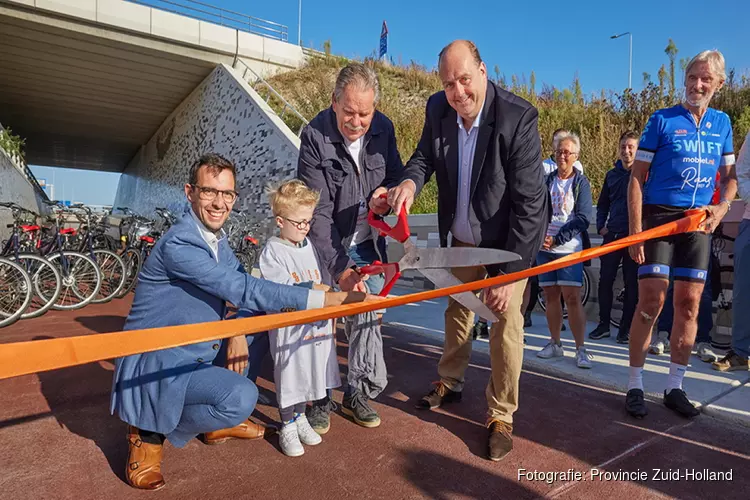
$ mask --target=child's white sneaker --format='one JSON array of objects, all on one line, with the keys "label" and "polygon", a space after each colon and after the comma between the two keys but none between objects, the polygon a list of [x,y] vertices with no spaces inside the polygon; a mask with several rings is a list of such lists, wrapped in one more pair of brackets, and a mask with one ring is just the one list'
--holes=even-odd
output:
[{"label": "child's white sneaker", "polygon": [[310,425],[304,413],[296,416],[295,422],[296,424],[297,434],[302,444],[309,445],[316,445],[322,442],[322,438]]},{"label": "child's white sneaker", "polygon": [[279,441],[282,452],[286,455],[292,457],[297,457],[304,454],[304,449],[299,437],[297,424],[294,420],[293,422],[287,423],[283,425],[279,433]]}]

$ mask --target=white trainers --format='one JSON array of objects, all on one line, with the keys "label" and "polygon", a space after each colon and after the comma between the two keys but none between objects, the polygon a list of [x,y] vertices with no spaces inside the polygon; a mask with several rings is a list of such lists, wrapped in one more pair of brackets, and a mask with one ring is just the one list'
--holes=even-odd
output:
[{"label": "white trainers", "polygon": [[304,450],[298,434],[298,428],[296,422],[289,422],[291,423],[284,424],[279,432],[279,441],[282,452],[286,455],[292,457],[297,457],[304,454]]},{"label": "white trainers", "polygon": [[702,342],[697,344],[696,355],[700,357],[702,361],[712,363],[718,361],[719,355],[714,352],[710,343],[706,342]]},{"label": "white trainers", "polygon": [[593,355],[592,355],[586,351],[585,347],[581,347],[576,350],[576,364],[578,368],[588,369],[592,368],[592,363]]},{"label": "white trainers", "polygon": [[299,439],[304,445],[316,445],[322,442],[322,438],[310,425],[304,413],[300,415],[295,418],[295,422]]},{"label": "white trainers", "polygon": [[669,336],[668,332],[660,331],[657,336],[653,341],[649,348],[649,352],[653,354],[660,355],[667,353],[670,353],[670,342],[668,336]]},{"label": "white trainers", "polygon": [[555,357],[560,357],[564,356],[564,352],[563,348],[561,344],[556,344],[551,341],[540,351],[536,353],[537,357],[544,359],[549,359]]}]

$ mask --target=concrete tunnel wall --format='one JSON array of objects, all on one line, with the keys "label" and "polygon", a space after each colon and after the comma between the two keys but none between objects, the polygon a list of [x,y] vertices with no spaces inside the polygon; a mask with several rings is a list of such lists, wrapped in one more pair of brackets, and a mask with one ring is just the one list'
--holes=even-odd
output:
[{"label": "concrete tunnel wall", "polygon": [[[0,148],[0,202],[14,202],[29,210],[39,213],[48,213],[48,209],[43,203],[41,195],[37,192],[29,181],[14,163],[6,152]],[[11,230],[5,227],[13,221],[11,211],[4,208],[0,208],[0,239],[6,239],[9,235]]]},{"label": "concrete tunnel wall", "polygon": [[235,206],[265,222],[261,236],[266,236],[273,231],[272,219],[264,189],[269,182],[290,178],[295,175],[299,146],[299,140],[250,86],[238,77],[230,67],[220,64],[177,108],[165,121],[153,137],[138,152],[120,177],[114,207],[126,206],[138,213],[149,216],[153,215],[155,207],[162,206],[181,214],[186,207],[184,185],[188,180],[189,167],[202,153],[215,152],[233,161],[237,168],[237,186],[240,196]]}]

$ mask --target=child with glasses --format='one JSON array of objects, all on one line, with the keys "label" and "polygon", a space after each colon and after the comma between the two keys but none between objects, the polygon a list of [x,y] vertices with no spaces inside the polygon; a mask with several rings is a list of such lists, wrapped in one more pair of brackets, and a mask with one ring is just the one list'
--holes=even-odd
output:
[{"label": "child with glasses", "polygon": [[[322,440],[309,424],[305,415],[305,408],[308,401],[320,400],[326,396],[326,390],[341,386],[336,354],[336,348],[332,320],[326,320],[318,323],[287,327],[269,332],[270,346],[274,364],[274,375],[282,425],[280,433],[280,447],[287,456],[299,456],[305,453],[302,445],[318,445]],[[269,200],[280,234],[268,240],[261,254],[259,266],[263,278],[279,283],[309,287],[326,291],[330,288],[323,284],[316,251],[307,236],[313,213],[319,199],[319,193],[311,190],[300,180],[291,180],[267,191]]]}]

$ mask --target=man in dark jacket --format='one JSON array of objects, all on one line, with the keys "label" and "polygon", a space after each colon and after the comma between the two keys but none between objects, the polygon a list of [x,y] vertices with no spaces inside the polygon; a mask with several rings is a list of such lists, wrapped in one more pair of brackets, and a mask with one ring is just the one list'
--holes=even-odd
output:
[{"label": "man in dark jacket", "polygon": [[[548,194],[544,186],[537,110],[528,102],[494,85],[487,77],[487,69],[475,45],[471,41],[457,40],[440,51],[438,69],[444,90],[431,96],[427,103],[424,128],[416,150],[407,164],[402,182],[388,193],[388,205],[398,211],[405,205],[407,212],[413,203],[414,197],[435,173],[438,190],[438,221],[441,246],[448,246],[448,232],[452,235],[452,246],[482,247],[502,249],[520,254],[521,260],[500,265],[452,269],[457,278],[467,282],[529,268],[541,246],[549,218]],[[499,318],[492,326],[489,339],[492,372],[486,392],[487,401],[488,455],[491,460],[500,460],[512,450],[512,417],[518,407],[519,381],[523,356],[523,319],[521,305],[526,279],[510,284],[483,289],[485,303]],[[418,408],[430,409],[461,399],[465,373],[470,360],[473,313],[454,300],[450,300],[445,315],[446,322],[444,350],[438,365],[439,381],[434,389],[417,403]],[[370,202],[373,210],[381,209],[375,199]]]},{"label": "man in dark jacket", "polygon": [[[315,211],[309,236],[319,253],[321,264],[327,268],[334,282],[344,291],[358,290],[378,294],[385,283],[382,275],[369,276],[364,281],[357,268],[377,260],[386,261],[385,239],[369,226],[367,219],[369,198],[385,193],[387,187],[395,185],[401,178],[403,165],[397,149],[393,123],[376,109],[379,97],[379,82],[373,69],[360,63],[351,63],[339,72],[332,97],[332,106],[318,114],[302,132],[297,176],[311,188],[321,192],[320,201]],[[342,410],[361,426],[376,427],[381,423],[378,414],[368,403],[368,399],[376,397],[387,383],[377,316],[371,319],[361,316],[348,318],[345,325],[349,344],[348,383],[345,387]],[[311,426],[321,434],[328,431],[330,424],[329,414],[334,406],[329,397],[313,404],[308,416]]]},{"label": "man in dark jacket", "polygon": [[[619,159],[613,168],[607,172],[597,204],[597,231],[603,238],[604,245],[629,235],[629,224],[627,198],[627,192],[631,170],[638,147],[639,136],[635,132],[627,131],[621,135],[619,143]],[[589,335],[589,338],[596,340],[610,336],[610,323],[613,298],[613,287],[620,263],[622,263],[624,291],[623,313],[617,338],[617,343],[626,344],[629,338],[629,331],[638,298],[637,264],[632,260],[626,248],[600,257],[601,264],[598,294],[600,323]]]}]

